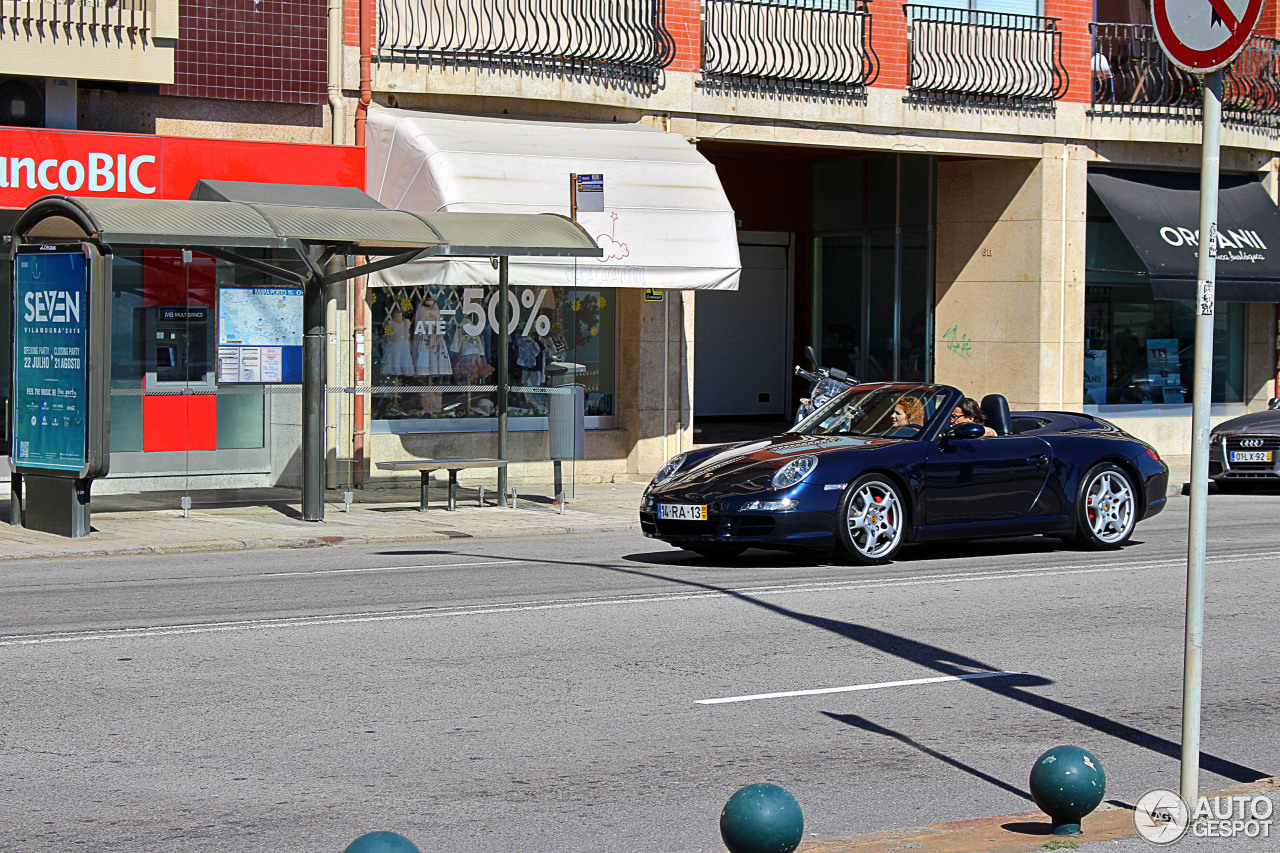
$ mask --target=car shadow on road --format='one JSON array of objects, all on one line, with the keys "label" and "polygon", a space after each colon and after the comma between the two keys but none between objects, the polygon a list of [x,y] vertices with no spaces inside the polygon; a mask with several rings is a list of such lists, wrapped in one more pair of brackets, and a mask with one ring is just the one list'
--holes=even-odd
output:
[{"label": "car shadow on road", "polygon": [[[805,613],[731,588],[693,580],[671,577],[654,572],[618,566],[599,565],[605,570],[638,576],[719,593],[756,606],[777,615],[821,629],[933,671],[941,675],[970,676],[975,672],[1001,672],[1001,668],[948,649],[868,626]],[[993,678],[965,679],[974,687],[1091,729],[1101,734],[1172,759],[1181,759],[1181,744],[1114,719],[1031,691],[1029,686],[1045,686],[1054,683],[1041,677],[1029,684],[1025,679]],[[1274,775],[1202,751],[1200,762],[1201,770],[1241,783],[1260,781]],[[885,735],[897,737],[891,730],[876,727]],[[643,560],[650,555],[636,555],[635,559]]]},{"label": "car shadow on road", "polygon": [[[895,562],[923,562],[944,560],[950,562],[963,559],[1015,555],[1035,555],[1074,550],[1055,539],[1039,536],[909,544],[903,546]],[[799,554],[768,550],[748,550],[744,556],[730,558],[701,556],[689,551],[677,549],[632,554],[627,556],[627,560],[654,565],[695,564],[739,568],[830,564],[839,560],[836,556],[820,557],[814,554]],[[1131,539],[1124,548],[1145,544],[1142,540]]]}]

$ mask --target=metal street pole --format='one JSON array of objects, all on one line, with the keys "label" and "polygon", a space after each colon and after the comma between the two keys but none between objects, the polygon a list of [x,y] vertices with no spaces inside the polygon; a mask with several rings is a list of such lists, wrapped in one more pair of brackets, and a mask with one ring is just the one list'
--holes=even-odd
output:
[{"label": "metal street pole", "polygon": [[1202,669],[1210,403],[1213,356],[1213,337],[1217,240],[1221,91],[1221,70],[1203,75],[1203,132],[1199,224],[1198,281],[1195,328],[1191,471],[1187,582],[1180,796],[1191,810],[1197,804],[1200,746],[1201,677]]},{"label": "metal street pole", "polygon": [[[498,258],[499,267],[498,318],[499,331],[497,385],[498,451],[498,459],[507,460],[509,451],[508,442],[508,410],[509,362],[508,355],[510,314],[509,295],[509,259],[506,255]],[[498,469],[499,506],[506,506],[508,485],[506,465]]]}]

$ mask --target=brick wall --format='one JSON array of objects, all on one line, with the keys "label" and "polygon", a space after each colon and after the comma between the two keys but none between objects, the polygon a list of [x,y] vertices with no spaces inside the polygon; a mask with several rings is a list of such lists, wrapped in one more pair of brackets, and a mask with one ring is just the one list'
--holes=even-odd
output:
[{"label": "brick wall", "polygon": [[161,86],[161,94],[169,95],[318,105],[326,100],[326,0],[273,0],[267,4],[248,0],[182,0],[179,15],[180,36],[175,53],[174,84]]},{"label": "brick wall", "polygon": [[900,90],[906,88],[908,76],[908,61],[906,17],[901,2],[870,4],[871,18],[871,46],[879,61],[879,75],[873,86]]},{"label": "brick wall", "polygon": [[1275,37],[1280,37],[1280,4],[1275,0],[1271,0],[1264,5],[1258,25],[1255,32],[1260,35]]},{"label": "brick wall", "polygon": [[701,68],[701,41],[700,4],[699,0],[665,0],[665,22],[668,30],[674,38],[676,47],[676,55],[668,70],[683,72],[695,72]]},{"label": "brick wall", "polygon": [[1093,17],[1093,0],[1045,0],[1044,15],[1060,18],[1058,25],[1063,33],[1062,59],[1069,78],[1069,88],[1063,101],[1088,103],[1091,98],[1091,75],[1092,41],[1089,26]]},{"label": "brick wall", "polygon": [[[360,24],[359,13],[359,0],[345,0],[344,21],[344,42],[348,45],[358,47],[359,43],[359,28]],[[368,0],[372,13],[366,24],[370,32],[370,43],[373,44],[376,39],[376,0]]]}]

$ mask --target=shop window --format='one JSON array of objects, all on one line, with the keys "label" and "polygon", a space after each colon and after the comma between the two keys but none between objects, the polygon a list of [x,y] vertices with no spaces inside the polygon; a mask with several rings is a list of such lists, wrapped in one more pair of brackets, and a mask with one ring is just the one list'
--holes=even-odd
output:
[{"label": "shop window", "polygon": [[[497,287],[370,287],[371,318],[372,415],[377,430],[390,431],[489,428],[466,420],[496,418],[496,395],[498,291]],[[508,360],[511,380],[508,416],[528,428],[538,428],[547,411],[545,387],[555,381],[550,375],[567,365],[576,383],[584,385],[587,418],[611,418],[615,413],[616,306],[614,289],[585,289],[511,284]]]},{"label": "shop window", "polygon": [[814,254],[813,343],[822,364],[846,370],[862,381],[928,381],[932,374],[931,350],[933,274],[934,158],[922,155],[878,155],[816,163],[813,170]]},{"label": "shop window", "polygon": [[197,253],[186,259],[178,251],[124,250],[113,256],[110,451],[115,452],[257,449],[265,446],[265,403],[261,386],[235,386],[225,395],[215,382],[216,297],[217,287],[262,283],[262,276]]},{"label": "shop window", "polygon": [[[1155,300],[1140,261],[1117,226],[1091,204],[1088,227],[1085,313],[1084,398],[1085,405],[1134,405],[1187,404],[1191,402],[1194,362],[1194,306],[1191,302]],[[1236,403],[1244,401],[1244,378],[1246,305],[1219,302],[1214,315],[1214,357],[1211,400],[1215,403]]]}]

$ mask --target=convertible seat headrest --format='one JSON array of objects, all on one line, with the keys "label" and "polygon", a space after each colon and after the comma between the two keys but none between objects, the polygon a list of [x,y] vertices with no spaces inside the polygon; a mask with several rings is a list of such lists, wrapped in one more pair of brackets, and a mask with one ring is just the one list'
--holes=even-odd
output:
[{"label": "convertible seat headrest", "polygon": [[984,397],[981,402],[980,407],[983,414],[986,426],[990,427],[998,436],[1012,434],[1012,421],[1008,403],[1004,395],[992,394]]}]

